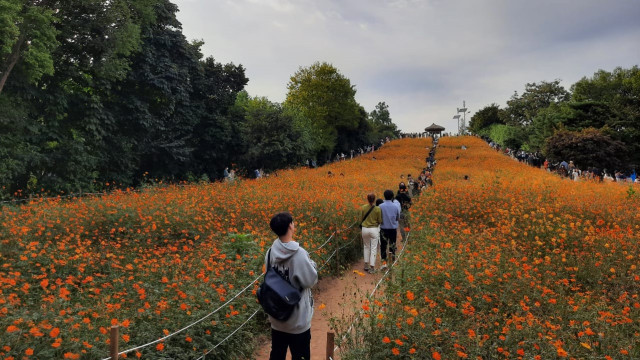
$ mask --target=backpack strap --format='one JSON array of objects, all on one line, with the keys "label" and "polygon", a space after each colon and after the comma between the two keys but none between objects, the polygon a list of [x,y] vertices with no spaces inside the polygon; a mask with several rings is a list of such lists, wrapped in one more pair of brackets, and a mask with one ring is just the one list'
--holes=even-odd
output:
[{"label": "backpack strap", "polygon": [[[270,263],[270,255],[271,247],[268,251],[267,256],[267,261],[265,275],[266,278],[266,274],[269,270],[270,268],[272,271],[276,271],[273,269],[271,269],[272,267]],[[286,282],[292,285],[290,281],[285,279]],[[303,291],[303,288],[301,288],[297,289],[301,292]],[[279,276],[281,276],[280,273]]]},{"label": "backpack strap", "polygon": [[270,255],[271,247],[268,251],[267,255],[268,259],[267,259],[265,275],[266,277],[266,274],[269,270],[271,268],[270,259]]},{"label": "backpack strap", "polygon": [[361,223],[362,224],[366,219],[371,212],[375,206],[374,204],[365,215],[362,220]]}]

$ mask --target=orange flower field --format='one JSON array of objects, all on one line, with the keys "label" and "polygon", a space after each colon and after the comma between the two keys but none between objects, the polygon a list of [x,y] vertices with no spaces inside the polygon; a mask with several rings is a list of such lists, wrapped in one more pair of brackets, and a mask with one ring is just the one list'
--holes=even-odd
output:
[{"label": "orange flower field", "polygon": [[[365,203],[365,193],[372,191],[380,195],[385,188],[396,189],[400,174],[419,173],[423,166],[429,143],[424,139],[405,139],[387,144],[375,153],[316,169],[285,170],[265,179],[184,186],[151,187],[138,192],[126,191],[66,201],[48,200],[17,207],[0,207],[0,359],[100,359],[108,357],[109,332],[112,325],[120,325],[120,350],[126,350],[164,337],[200,319],[231,299],[261,273],[264,251],[274,238],[267,225],[271,215],[282,210],[291,210],[297,223],[297,238],[320,266],[339,247],[343,247],[321,273],[326,274],[338,270],[336,261],[351,261],[361,254],[357,226],[350,227],[356,220],[356,207]],[[126,354],[128,358],[195,358],[212,349],[259,308],[255,298],[256,282],[248,291],[202,322],[166,340]],[[256,335],[267,332],[266,319],[260,310],[259,316],[209,354],[207,358],[248,358]],[[622,260],[623,243],[629,235],[624,224],[616,228],[606,217],[607,224],[572,224],[582,230],[592,225],[594,229],[612,231],[619,237],[610,246]],[[606,276],[626,285],[629,270],[615,266],[616,273],[601,271]],[[632,288],[615,291],[619,304],[633,304]],[[621,321],[623,314],[612,309],[610,321]],[[314,252],[335,230],[339,230],[327,245]],[[606,261],[610,253],[603,251],[602,258],[594,257],[593,261]],[[595,231],[589,241],[601,241],[602,235]],[[446,216],[446,209],[432,220]],[[626,318],[638,310],[634,306]],[[557,246],[563,238],[558,233]],[[531,263],[519,258],[518,263]],[[328,170],[336,175],[328,178]]]},{"label": "orange flower field", "polygon": [[640,187],[610,183],[574,182],[519,163],[493,150],[480,139],[472,137],[445,138],[440,140],[436,154],[437,165],[434,172],[434,187],[422,195],[412,208],[413,229],[406,249],[384,294],[364,304],[364,320],[343,345],[343,359],[627,359],[640,359]]}]

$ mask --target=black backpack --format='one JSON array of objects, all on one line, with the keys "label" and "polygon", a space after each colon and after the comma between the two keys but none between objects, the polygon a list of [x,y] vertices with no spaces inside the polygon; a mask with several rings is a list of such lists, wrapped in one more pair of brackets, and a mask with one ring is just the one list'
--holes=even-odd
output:
[{"label": "black backpack", "polygon": [[267,269],[264,278],[257,292],[257,297],[260,304],[267,314],[280,321],[286,321],[291,315],[301,298],[301,292],[293,286],[271,267],[270,256],[270,248],[268,252]]}]

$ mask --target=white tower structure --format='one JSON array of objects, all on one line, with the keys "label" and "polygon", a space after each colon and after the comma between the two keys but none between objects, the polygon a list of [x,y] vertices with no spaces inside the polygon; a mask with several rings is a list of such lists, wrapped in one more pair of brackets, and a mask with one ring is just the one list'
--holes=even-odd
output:
[{"label": "white tower structure", "polygon": [[[461,135],[465,135],[466,133],[466,116],[467,110],[465,101],[463,99],[463,107],[461,108],[457,108],[457,113],[459,113],[453,117],[458,119],[458,134]],[[461,116],[458,114],[463,113],[462,114],[462,120],[460,120]]]}]

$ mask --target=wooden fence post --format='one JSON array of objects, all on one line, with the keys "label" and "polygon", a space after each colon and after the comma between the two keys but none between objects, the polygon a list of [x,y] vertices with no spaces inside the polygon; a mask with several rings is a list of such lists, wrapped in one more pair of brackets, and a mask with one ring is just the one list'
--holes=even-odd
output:
[{"label": "wooden fence post", "polygon": [[332,332],[327,332],[327,336],[326,355],[326,359],[324,360],[332,360],[334,355],[334,333]]},{"label": "wooden fence post", "polygon": [[118,359],[119,347],[119,327],[117,326],[113,326],[111,327],[110,338],[110,354],[111,360],[116,360]]}]

